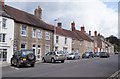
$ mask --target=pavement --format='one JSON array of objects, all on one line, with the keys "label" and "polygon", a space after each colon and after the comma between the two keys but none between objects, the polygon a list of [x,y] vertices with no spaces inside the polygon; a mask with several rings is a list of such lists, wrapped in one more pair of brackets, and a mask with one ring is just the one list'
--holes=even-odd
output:
[{"label": "pavement", "polygon": [[72,60],[68,60],[64,62],[66,63],[38,63],[34,66],[36,67],[25,67],[19,68],[11,66],[7,66],[2,68],[3,71],[2,74],[3,77],[109,77],[115,73],[117,70],[118,72],[118,57],[117,55],[113,55],[109,58],[94,58],[88,59]]}]

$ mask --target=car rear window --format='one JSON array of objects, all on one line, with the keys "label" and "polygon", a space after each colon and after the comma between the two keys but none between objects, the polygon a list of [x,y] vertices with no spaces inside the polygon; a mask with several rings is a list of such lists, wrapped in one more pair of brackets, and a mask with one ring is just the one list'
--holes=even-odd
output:
[{"label": "car rear window", "polygon": [[22,51],[23,56],[24,55],[27,55],[33,53],[33,51]]}]

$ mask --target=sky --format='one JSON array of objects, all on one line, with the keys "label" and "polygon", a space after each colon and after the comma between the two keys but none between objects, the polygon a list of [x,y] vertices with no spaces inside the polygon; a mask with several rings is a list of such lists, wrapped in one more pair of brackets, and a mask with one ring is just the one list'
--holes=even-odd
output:
[{"label": "sky", "polygon": [[[36,9],[38,5],[42,8],[42,20],[50,24],[56,25],[57,22],[62,22],[62,28],[70,30],[71,28],[71,22],[73,22],[74,21],[76,25],[76,29],[79,30],[80,30],[80,27],[83,26],[85,27],[85,31],[88,33],[90,31],[91,31],[93,36],[94,32],[95,31],[96,31],[105,37],[107,37],[111,35],[117,36],[118,38],[118,1],[120,0],[73,0],[75,1],[71,0],[19,0],[21,1],[15,0],[5,0],[5,2],[6,4],[22,10],[23,10],[32,14],[34,14],[35,7]],[[59,19],[58,21],[54,21],[55,19]]]}]

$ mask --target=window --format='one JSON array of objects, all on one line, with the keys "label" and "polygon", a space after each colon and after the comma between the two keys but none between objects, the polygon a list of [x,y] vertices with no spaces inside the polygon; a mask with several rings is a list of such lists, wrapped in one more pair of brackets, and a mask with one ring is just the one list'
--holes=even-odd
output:
[{"label": "window", "polygon": [[56,43],[60,42],[59,41],[59,36],[56,36]]},{"label": "window", "polygon": [[3,18],[2,27],[5,28],[6,28],[6,20],[8,19]]},{"label": "window", "polygon": [[21,32],[21,36],[27,36],[27,27],[24,25],[22,25]]},{"label": "window", "polygon": [[21,45],[21,49],[26,49],[26,43],[22,43]]},{"label": "window", "polygon": [[36,36],[36,29],[33,29],[32,32],[32,37],[35,38]]},{"label": "window", "polygon": [[46,45],[45,50],[46,48],[46,53],[50,52],[50,46],[48,45]]},{"label": "window", "polygon": [[0,42],[5,42],[6,36],[6,34],[0,34]]},{"label": "window", "polygon": [[46,32],[46,40],[50,40],[50,33],[48,32]]},{"label": "window", "polygon": [[42,33],[39,29],[38,33],[38,37],[39,39],[42,38]]},{"label": "window", "polygon": [[67,44],[67,38],[65,38],[65,44]]},{"label": "window", "polygon": [[72,39],[72,44],[76,43],[75,42],[75,39]]},{"label": "window", "polygon": [[66,47],[65,47],[63,47],[63,51],[65,51],[66,53],[67,49]]}]

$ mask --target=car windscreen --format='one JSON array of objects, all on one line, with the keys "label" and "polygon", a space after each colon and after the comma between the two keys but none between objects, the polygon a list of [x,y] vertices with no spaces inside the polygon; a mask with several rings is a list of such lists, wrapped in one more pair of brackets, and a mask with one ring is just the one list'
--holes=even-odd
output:
[{"label": "car windscreen", "polygon": [[70,53],[69,55],[74,55],[74,53]]},{"label": "car windscreen", "polygon": [[33,51],[22,51],[23,56],[24,55],[27,55],[33,53]]}]

